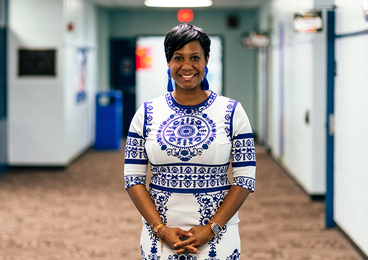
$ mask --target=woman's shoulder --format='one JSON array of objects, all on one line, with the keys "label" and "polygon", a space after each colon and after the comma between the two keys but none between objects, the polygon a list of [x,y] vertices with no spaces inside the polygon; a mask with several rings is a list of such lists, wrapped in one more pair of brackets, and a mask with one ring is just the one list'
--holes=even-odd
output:
[{"label": "woman's shoulder", "polygon": [[168,93],[161,95],[151,99],[145,102],[146,103],[154,103],[161,102],[167,99],[167,96],[170,94]]},{"label": "woman's shoulder", "polygon": [[220,95],[222,94],[218,94],[214,92],[212,93],[216,95],[216,99],[222,102],[229,103],[237,103],[235,104],[239,103],[238,101],[232,98],[226,96]]}]

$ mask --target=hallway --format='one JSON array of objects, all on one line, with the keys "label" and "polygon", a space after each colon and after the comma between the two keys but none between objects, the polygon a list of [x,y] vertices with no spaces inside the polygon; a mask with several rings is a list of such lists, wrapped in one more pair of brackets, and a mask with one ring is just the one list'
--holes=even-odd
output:
[{"label": "hallway", "polygon": [[[140,260],[139,242],[141,223],[140,215],[134,207],[124,190],[123,175],[123,149],[119,151],[89,151],[65,169],[43,168],[13,168],[0,178],[0,260],[88,260],[92,259],[111,260]],[[265,260],[348,260],[362,259],[335,229],[325,230],[324,225],[324,203],[311,201],[264,150],[264,148],[257,146],[257,173],[256,192],[250,196],[240,211],[240,230],[242,241],[242,259]]]}]

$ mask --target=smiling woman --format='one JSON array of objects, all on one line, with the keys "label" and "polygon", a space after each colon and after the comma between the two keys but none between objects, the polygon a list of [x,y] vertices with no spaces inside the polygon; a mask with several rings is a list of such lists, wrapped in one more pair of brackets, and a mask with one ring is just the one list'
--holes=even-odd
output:
[{"label": "smiling woman", "polygon": [[[211,41],[203,29],[187,24],[181,24],[174,28],[166,35],[164,43],[167,63],[169,70],[169,81],[167,94],[144,103],[137,111],[130,125],[125,152],[125,187],[135,205],[143,217],[143,227],[141,241],[142,259],[180,259],[193,260],[216,259],[230,259],[235,260],[240,258],[240,244],[237,212],[250,192],[254,192],[255,176],[255,152],[252,131],[248,118],[240,103],[232,99],[221,96],[209,89],[209,84],[206,78]],[[150,162],[152,175],[148,191],[145,186],[148,162]],[[232,186],[226,175],[230,165],[231,160],[234,180]],[[175,83],[175,90],[170,86],[172,77]]]}]

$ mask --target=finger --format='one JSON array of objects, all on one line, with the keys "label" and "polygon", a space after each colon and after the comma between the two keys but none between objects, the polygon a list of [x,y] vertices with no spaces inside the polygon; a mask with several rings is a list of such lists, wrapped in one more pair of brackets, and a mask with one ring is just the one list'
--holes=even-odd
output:
[{"label": "finger", "polygon": [[182,248],[186,246],[191,244],[193,241],[193,239],[189,238],[181,242],[176,243],[172,246],[176,249],[177,248]]},{"label": "finger", "polygon": [[191,253],[198,254],[199,252],[200,251],[196,248],[192,246],[187,246],[185,247],[174,251],[175,254],[186,253]]},{"label": "finger", "polygon": [[186,237],[189,237],[193,235],[193,233],[189,231],[179,230],[177,233],[178,235]]}]

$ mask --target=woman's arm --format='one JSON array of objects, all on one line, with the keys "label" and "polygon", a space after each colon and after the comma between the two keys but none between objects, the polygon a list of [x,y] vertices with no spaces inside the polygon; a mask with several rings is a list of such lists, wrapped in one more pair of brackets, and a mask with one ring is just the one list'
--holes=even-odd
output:
[{"label": "woman's arm", "polygon": [[[219,208],[216,213],[212,218],[212,222],[217,223],[223,228],[226,224],[234,215],[239,209],[244,202],[251,191],[242,187],[235,185],[233,185],[230,189],[222,204]],[[175,253],[185,253],[185,246],[189,245],[196,248],[200,247],[209,241],[214,237],[214,233],[212,232],[211,225],[207,224],[208,225],[194,227],[188,231],[194,234],[190,238],[184,241],[174,244],[174,248],[176,249]]]},{"label": "woman's arm", "polygon": [[[145,186],[140,184],[129,187],[127,191],[131,199],[140,213],[150,226],[162,220],[147,190]],[[183,230],[179,228],[166,228],[165,232],[163,235],[163,239],[167,245],[171,248],[173,248],[173,245],[181,241],[179,237],[188,237],[192,235],[191,233]],[[184,250],[189,253],[198,253],[198,250],[194,247],[185,245],[183,249]],[[161,227],[161,229],[165,227]]]},{"label": "woman's arm", "polygon": [[140,213],[150,226],[152,226],[156,221],[161,220],[161,218],[145,186],[140,184],[132,186],[131,187],[127,189],[127,191],[131,199],[136,207]]}]

